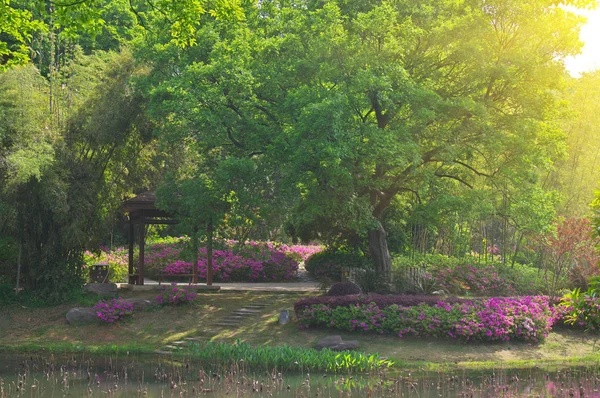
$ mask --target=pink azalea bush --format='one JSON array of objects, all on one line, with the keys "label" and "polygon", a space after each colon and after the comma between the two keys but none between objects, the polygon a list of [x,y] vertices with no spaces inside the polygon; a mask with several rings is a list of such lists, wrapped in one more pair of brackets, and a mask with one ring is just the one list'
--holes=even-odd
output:
[{"label": "pink azalea bush", "polygon": [[[318,248],[313,246],[303,250],[296,246],[277,245],[271,242],[256,242],[252,241],[242,246],[237,245],[235,241],[228,241],[223,248],[213,250],[213,278],[217,281],[284,281],[292,279],[296,276],[298,268],[298,261]],[[175,275],[192,273],[192,262],[181,259],[182,247],[165,246],[153,250],[152,254],[147,258],[147,264],[159,273]],[[205,279],[207,271],[207,250],[202,246],[199,250],[199,256],[197,267],[199,278]]]},{"label": "pink azalea bush", "polygon": [[155,300],[158,305],[178,305],[188,303],[195,300],[197,297],[197,293],[187,288],[183,287],[178,287],[176,283],[174,283],[170,286],[164,286],[161,293],[157,296]]},{"label": "pink azalea bush", "polygon": [[[287,245],[275,242],[259,242],[251,241],[241,246],[235,241],[225,241],[222,247],[213,249],[213,278],[217,281],[286,281],[292,279],[296,276],[299,262],[304,261],[312,255],[323,250],[323,246],[313,245]],[[185,248],[190,238],[184,237],[171,237],[162,239],[156,243],[147,245],[145,255],[145,264],[147,276],[153,277],[159,274],[168,274],[172,275],[192,273],[192,264],[189,260],[192,256],[189,247]],[[98,263],[109,263],[111,271],[119,269],[119,275],[111,281],[126,281],[128,272],[127,249],[122,247],[114,251],[102,250],[97,255],[86,251],[86,265]],[[206,278],[207,260],[207,248],[199,247],[198,274],[200,278]]]},{"label": "pink azalea bush", "polygon": [[113,323],[124,318],[129,315],[133,312],[133,305],[130,303],[122,299],[113,299],[108,301],[104,300],[100,300],[93,308],[96,313],[97,317],[103,321],[109,323]]},{"label": "pink azalea bush", "polygon": [[315,327],[335,328],[339,330],[396,334],[401,338],[406,335],[430,337],[447,337],[463,341],[477,341],[488,342],[513,340],[537,343],[547,336],[555,320],[555,312],[545,296],[526,296],[511,298],[490,298],[459,303],[440,301],[433,305],[422,303],[415,306],[403,306],[395,304],[388,306],[380,306],[374,303],[332,307],[326,304],[307,305],[296,309],[296,315],[299,322],[304,328]]}]

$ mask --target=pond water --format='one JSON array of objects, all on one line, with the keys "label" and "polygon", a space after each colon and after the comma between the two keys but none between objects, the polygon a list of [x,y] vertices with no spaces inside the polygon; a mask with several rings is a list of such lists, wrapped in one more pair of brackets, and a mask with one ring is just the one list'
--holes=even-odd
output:
[{"label": "pond water", "polygon": [[253,372],[237,364],[226,368],[218,367],[210,369],[186,360],[170,360],[164,357],[88,357],[81,355],[71,357],[39,356],[10,356],[0,353],[0,398],[19,397],[190,397],[202,396],[223,397],[447,397],[600,397],[600,369],[596,366],[553,369],[536,368],[515,370],[500,370],[449,372],[418,372],[398,371],[367,375],[350,375],[314,373],[294,373],[282,374],[275,370],[268,372]]}]

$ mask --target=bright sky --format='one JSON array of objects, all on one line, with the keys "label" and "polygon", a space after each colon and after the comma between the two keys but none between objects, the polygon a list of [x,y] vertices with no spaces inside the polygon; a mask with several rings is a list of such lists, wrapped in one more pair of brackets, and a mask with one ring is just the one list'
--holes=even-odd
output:
[{"label": "bright sky", "polygon": [[566,66],[572,76],[578,76],[583,72],[594,70],[600,68],[600,8],[595,10],[576,10],[576,12],[588,18],[587,22],[582,28],[580,34],[580,38],[584,44],[581,54],[574,57],[568,57],[565,61]]}]

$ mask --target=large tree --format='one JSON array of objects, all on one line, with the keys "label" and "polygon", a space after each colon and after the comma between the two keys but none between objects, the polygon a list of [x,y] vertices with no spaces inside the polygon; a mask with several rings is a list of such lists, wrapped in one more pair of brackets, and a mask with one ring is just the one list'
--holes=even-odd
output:
[{"label": "large tree", "polygon": [[330,238],[348,233],[367,234],[370,253],[381,276],[389,276],[391,261],[381,220],[387,207],[400,194],[417,192],[421,186],[437,179],[448,179],[475,190],[497,181],[526,190],[538,183],[538,175],[552,166],[552,160],[563,152],[563,136],[556,120],[564,72],[562,59],[580,49],[577,33],[581,20],[548,0],[525,2],[513,0],[481,1],[477,0],[413,2],[406,1],[312,2],[293,3],[268,1],[246,6],[246,22],[203,25],[196,46],[173,63],[159,68],[170,88],[168,101],[184,95],[186,102],[176,102],[172,115],[186,125],[195,124],[194,132],[217,136],[242,153],[279,166],[278,183],[295,201],[291,220],[297,231],[311,230]]}]

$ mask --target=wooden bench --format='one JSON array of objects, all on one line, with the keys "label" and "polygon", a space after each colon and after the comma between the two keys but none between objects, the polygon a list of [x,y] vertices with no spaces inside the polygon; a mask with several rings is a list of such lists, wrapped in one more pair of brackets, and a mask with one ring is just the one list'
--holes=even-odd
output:
[{"label": "wooden bench", "polygon": [[181,273],[177,274],[158,274],[158,281],[160,286],[162,283],[163,278],[168,277],[187,277],[189,278],[189,282],[190,286],[193,282],[193,280],[194,274],[190,274]]}]

